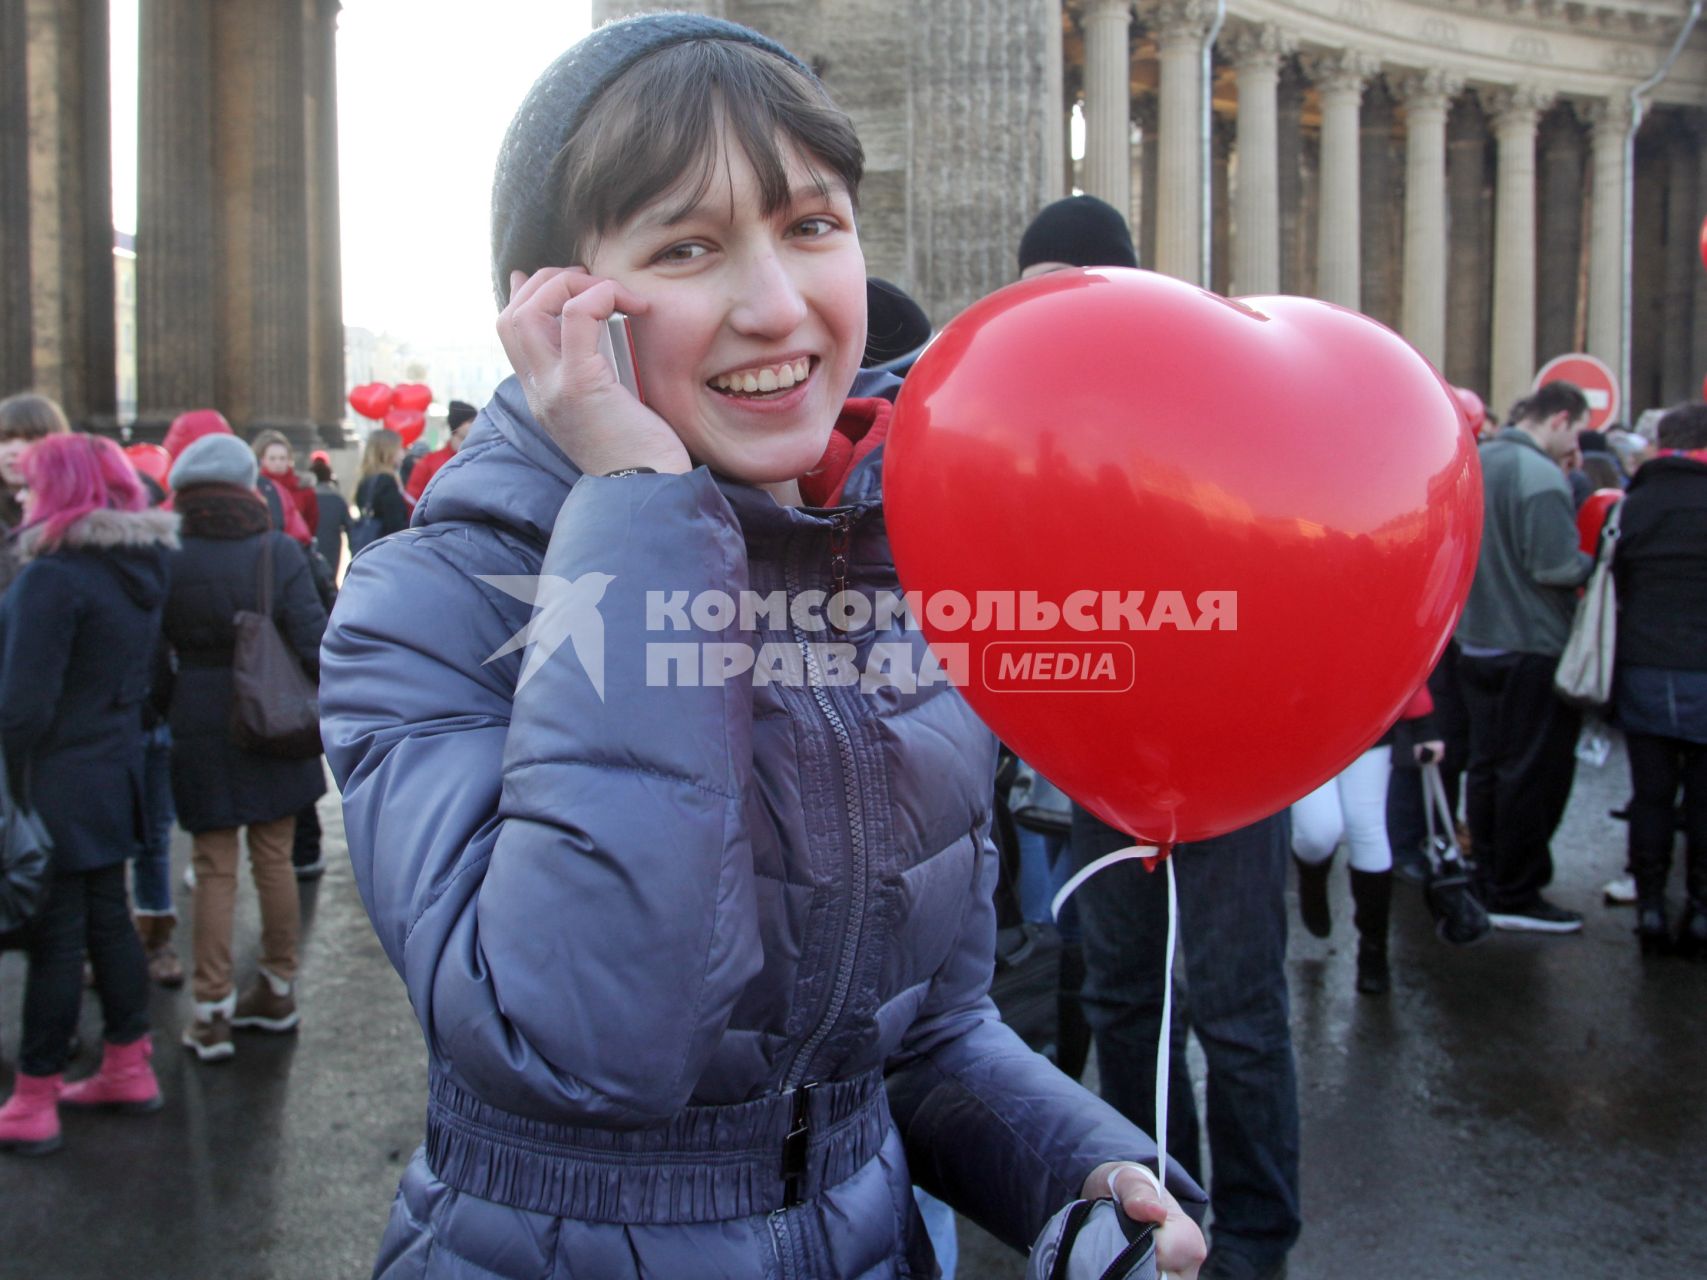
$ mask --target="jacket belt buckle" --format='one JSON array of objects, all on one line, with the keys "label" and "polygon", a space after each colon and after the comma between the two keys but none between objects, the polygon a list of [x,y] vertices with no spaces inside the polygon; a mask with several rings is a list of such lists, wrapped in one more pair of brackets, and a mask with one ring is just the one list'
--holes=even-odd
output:
[{"label": "jacket belt buckle", "polygon": [[816,1084],[808,1084],[795,1090],[792,1095],[791,1123],[782,1148],[783,1208],[791,1208],[803,1203],[802,1186],[806,1171],[810,1137],[809,1107],[811,1095],[820,1087]]}]

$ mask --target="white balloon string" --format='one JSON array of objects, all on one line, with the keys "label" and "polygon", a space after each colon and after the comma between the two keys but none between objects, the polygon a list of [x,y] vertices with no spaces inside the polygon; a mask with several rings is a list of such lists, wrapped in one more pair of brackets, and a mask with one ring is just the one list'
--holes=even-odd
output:
[{"label": "white balloon string", "polygon": [[1123,861],[1134,860],[1148,861],[1157,857],[1161,851],[1155,846],[1129,846],[1098,857],[1075,873],[1054,895],[1051,906],[1052,916],[1058,923],[1062,908],[1075,891],[1086,881],[1107,867]]},{"label": "white balloon string", "polygon": [[[1164,993],[1156,1061],[1155,1142],[1157,1151],[1158,1189],[1165,1183],[1168,1145],[1168,1101],[1170,1081],[1173,974],[1178,924],[1177,888],[1173,858],[1163,858],[1167,879],[1168,916],[1164,970]],[[1052,916],[1058,921],[1065,903],[1087,880],[1109,866],[1128,860],[1151,861],[1162,854],[1158,846],[1129,846],[1098,857],[1074,874],[1055,895],[1052,901]],[[1108,1183],[1113,1194],[1113,1172]]]}]

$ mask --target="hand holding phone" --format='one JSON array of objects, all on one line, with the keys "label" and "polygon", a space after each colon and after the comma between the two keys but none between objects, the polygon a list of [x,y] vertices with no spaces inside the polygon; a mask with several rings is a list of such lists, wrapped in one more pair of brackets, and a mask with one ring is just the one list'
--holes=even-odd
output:
[{"label": "hand holding phone", "polygon": [[619,311],[614,313],[604,322],[600,337],[600,350],[610,364],[620,384],[644,404],[645,400],[640,383],[630,321],[627,314]]},{"label": "hand holding phone", "polygon": [[684,474],[693,468],[688,452],[670,424],[643,403],[629,317],[645,315],[649,304],[612,279],[594,277],[581,267],[553,267],[513,278],[510,301],[498,318],[498,332],[534,418],[582,473],[603,475],[619,469],[647,468],[660,473]]}]

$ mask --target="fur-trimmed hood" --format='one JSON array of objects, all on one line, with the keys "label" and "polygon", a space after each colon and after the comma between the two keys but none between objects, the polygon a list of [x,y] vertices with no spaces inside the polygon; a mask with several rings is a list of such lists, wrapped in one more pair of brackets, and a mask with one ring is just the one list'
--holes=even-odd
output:
[{"label": "fur-trimmed hood", "polygon": [[[138,549],[158,546],[170,551],[179,548],[179,517],[175,513],[154,509],[132,512],[110,509],[98,509],[88,513],[67,528],[57,549],[71,550]],[[35,526],[22,530],[17,536],[20,558],[26,562],[40,555],[44,526]]]},{"label": "fur-trimmed hood", "polygon": [[151,609],[163,601],[167,590],[169,554],[179,548],[179,515],[151,508],[136,512],[102,509],[88,513],[68,527],[59,544],[50,551],[42,546],[44,531],[42,525],[22,529],[15,538],[20,560],[25,564],[39,557],[53,553],[106,552],[101,559],[122,583],[127,594],[140,606]]}]

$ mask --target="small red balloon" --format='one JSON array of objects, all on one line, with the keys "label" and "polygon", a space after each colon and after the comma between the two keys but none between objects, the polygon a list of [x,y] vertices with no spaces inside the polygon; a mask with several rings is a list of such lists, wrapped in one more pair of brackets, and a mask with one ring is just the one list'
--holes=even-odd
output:
[{"label": "small red balloon", "polygon": [[164,447],[155,443],[137,442],[125,447],[124,452],[137,472],[152,479],[163,488],[168,488],[168,477],[172,463],[172,457]]},{"label": "small red balloon", "polygon": [[425,425],[425,415],[419,410],[395,408],[385,415],[384,424],[387,428],[397,433],[406,447],[412,444],[422,435]]},{"label": "small red balloon", "polygon": [[403,383],[396,386],[392,393],[392,406],[398,409],[424,411],[430,406],[434,395],[428,386],[418,383]]},{"label": "small red balloon", "polygon": [[1623,491],[1616,488],[1605,488],[1593,492],[1578,510],[1577,521],[1580,548],[1585,553],[1592,556],[1597,554],[1601,534],[1607,514],[1611,507],[1624,497]]},{"label": "small red balloon", "polygon": [[1445,647],[1474,574],[1482,517],[1480,466],[1458,402],[1434,368],[1391,329],[1348,309],[1294,296],[1229,300],[1157,273],[1112,269],[1060,271],[1004,288],[961,313],[925,351],[903,384],[885,450],[886,517],[903,588],[921,594],[925,634],[977,713],[1018,755],[1116,828],[1158,845],[1211,837],[1277,812],[1341,771],[1394,723]]},{"label": "small red balloon", "polygon": [[348,397],[349,403],[356,412],[364,417],[375,420],[383,420],[392,407],[392,390],[386,383],[372,382],[352,389]]},{"label": "small red balloon", "polygon": [[1452,391],[1459,404],[1472,435],[1478,435],[1482,432],[1487,417],[1485,405],[1478,393],[1468,388],[1454,386]]},{"label": "small red balloon", "polygon": [[1700,236],[1700,252],[1704,267],[1707,268],[1707,218],[1704,218],[1701,229]]}]

